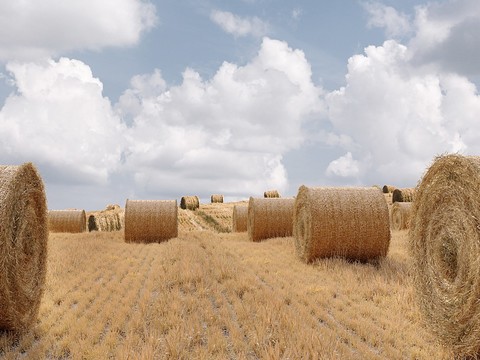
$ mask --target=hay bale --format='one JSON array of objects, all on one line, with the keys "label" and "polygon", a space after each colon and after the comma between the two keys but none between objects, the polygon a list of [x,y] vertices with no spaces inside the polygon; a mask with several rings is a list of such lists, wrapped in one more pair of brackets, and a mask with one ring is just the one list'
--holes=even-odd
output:
[{"label": "hay bale", "polygon": [[124,228],[124,211],[117,205],[108,205],[105,210],[104,210],[90,214],[88,221],[88,230],[91,231],[104,231],[102,232],[118,231]]},{"label": "hay bale", "polygon": [[292,236],[293,226],[293,211],[295,199],[291,198],[256,198],[250,197],[247,212],[247,229],[250,241],[258,241],[269,238]]},{"label": "hay bale", "polygon": [[453,350],[457,358],[474,357],[480,352],[480,199],[480,157],[467,157],[459,155],[446,155],[437,157],[424,175],[417,188],[415,201],[412,206],[412,216],[410,231],[410,248],[413,259],[414,286],[420,309],[427,324],[432,331],[445,345]]},{"label": "hay bale", "polygon": [[393,192],[396,188],[395,186],[391,185],[384,185],[382,189],[383,193],[393,193]]},{"label": "hay bale", "polygon": [[211,203],[222,203],[224,202],[223,195],[217,194],[213,194],[215,195],[211,195]]},{"label": "hay bale", "polygon": [[178,209],[176,200],[127,200],[125,207],[125,242],[139,242],[146,243],[159,242],[173,238],[178,237]]},{"label": "hay bale", "polygon": [[94,231],[98,231],[99,229],[95,215],[91,214],[92,215],[89,215],[87,223],[88,223],[88,230],[89,232]]},{"label": "hay bale", "polygon": [[30,162],[19,166],[0,166],[0,311],[0,330],[8,330],[21,331],[29,327],[36,320],[44,289],[46,272],[48,229],[47,224],[47,210],[46,199],[43,182],[35,167]]},{"label": "hay bale", "polygon": [[280,195],[278,191],[276,190],[269,190],[264,192],[264,198],[280,198]]},{"label": "hay bale", "polygon": [[389,215],[388,208],[381,191],[371,187],[359,188],[310,187],[300,186],[296,199],[294,217],[294,232],[297,255],[307,263],[319,258],[338,256],[349,259],[362,261],[386,256],[389,247],[390,237]]},{"label": "hay bale", "polygon": [[106,206],[105,210],[111,210],[116,211],[120,210],[120,206],[117,204],[110,204]]},{"label": "hay bale", "polygon": [[392,203],[399,202],[413,202],[415,197],[415,188],[397,188],[393,191],[392,196]]},{"label": "hay bale", "polygon": [[395,202],[392,206],[390,215],[391,225],[392,229],[397,230],[401,230],[410,228],[411,208],[411,202]]},{"label": "hay bale", "polygon": [[84,210],[48,210],[48,221],[49,231],[54,232],[77,233],[85,232],[87,228],[86,221],[86,214]]},{"label": "hay bale", "polygon": [[183,209],[194,210],[198,209],[200,204],[198,196],[184,196],[181,198],[180,207]]},{"label": "hay bale", "polygon": [[248,205],[234,205],[233,210],[233,214],[232,218],[233,222],[232,228],[233,232],[246,232],[247,230]]}]

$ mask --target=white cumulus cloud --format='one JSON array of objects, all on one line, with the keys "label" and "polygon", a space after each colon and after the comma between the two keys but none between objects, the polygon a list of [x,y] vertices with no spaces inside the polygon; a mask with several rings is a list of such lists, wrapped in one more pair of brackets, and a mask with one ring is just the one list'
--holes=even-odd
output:
[{"label": "white cumulus cloud", "polygon": [[370,16],[367,25],[371,27],[376,27],[385,28],[386,34],[389,37],[397,38],[398,37],[403,37],[409,34],[412,30],[412,26],[407,15],[401,13],[394,8],[378,2],[367,2],[362,4]]},{"label": "white cumulus cloud", "polygon": [[360,163],[353,158],[351,152],[347,152],[344,156],[342,156],[335,160],[331,161],[326,170],[326,174],[329,176],[350,177],[357,177],[360,173]]},{"label": "white cumulus cloud", "polygon": [[250,36],[261,37],[268,33],[268,23],[255,16],[253,17],[241,17],[230,12],[217,10],[213,10],[210,15],[211,20],[221,27],[224,31],[233,35],[236,37]]}]

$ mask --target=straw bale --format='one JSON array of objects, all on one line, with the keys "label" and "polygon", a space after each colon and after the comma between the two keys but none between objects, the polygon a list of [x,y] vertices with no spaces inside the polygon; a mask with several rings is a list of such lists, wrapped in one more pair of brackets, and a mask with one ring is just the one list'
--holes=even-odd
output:
[{"label": "straw bale", "polygon": [[395,186],[391,185],[384,185],[382,189],[383,193],[393,193],[393,192],[396,188]]},{"label": "straw bale", "polygon": [[280,198],[280,195],[278,191],[276,190],[269,190],[264,192],[264,198]]},{"label": "straw bale", "polygon": [[215,194],[211,195],[211,203],[222,203],[224,202],[224,198],[223,195],[219,194]]},{"label": "straw bale", "polygon": [[250,197],[248,206],[247,223],[247,229],[250,241],[259,241],[265,239],[277,237],[283,237],[292,236],[293,226],[293,211],[295,199],[291,198],[256,198]]},{"label": "straw bale", "polygon": [[415,197],[415,188],[397,188],[393,191],[392,196],[392,203],[399,202],[413,202]]},{"label": "straw bale", "polygon": [[48,210],[48,221],[49,231],[54,232],[77,233],[85,232],[87,229],[87,223],[86,214],[84,210]]},{"label": "straw bale", "polygon": [[89,216],[88,221],[88,231],[116,231],[120,230],[124,228],[124,211],[117,205],[108,205],[105,210],[93,213]]},{"label": "straw bale", "polygon": [[139,242],[146,243],[159,242],[173,238],[178,237],[178,209],[176,200],[127,200],[125,207],[125,242]]},{"label": "straw bale", "polygon": [[22,331],[30,327],[37,317],[45,285],[47,253],[48,230],[46,197],[43,182],[35,167],[30,162],[19,166],[0,166],[0,311],[0,330]]},{"label": "straw bale", "polygon": [[412,206],[412,218],[409,232],[410,246],[413,262],[414,286],[419,307],[428,326],[444,345],[451,348],[457,358],[477,355],[480,351],[480,196],[480,157],[467,157],[455,154],[438,156],[424,175],[417,188],[415,201]]},{"label": "straw bale", "polygon": [[248,205],[234,205],[233,210],[233,227],[232,225],[233,232],[246,232],[247,230]]},{"label": "straw bale", "polygon": [[198,196],[184,196],[181,198],[180,207],[183,209],[191,210],[195,210],[198,209],[200,204]]},{"label": "straw bale", "polygon": [[294,217],[294,232],[297,255],[305,262],[310,262],[318,258],[338,256],[349,259],[363,261],[386,256],[389,247],[390,237],[389,215],[388,208],[381,191],[371,187],[359,188],[311,187],[300,186],[296,199]]},{"label": "straw bale", "polygon": [[410,228],[411,210],[411,202],[396,202],[392,205],[390,219],[391,217],[391,225],[392,229],[397,230],[401,230]]}]

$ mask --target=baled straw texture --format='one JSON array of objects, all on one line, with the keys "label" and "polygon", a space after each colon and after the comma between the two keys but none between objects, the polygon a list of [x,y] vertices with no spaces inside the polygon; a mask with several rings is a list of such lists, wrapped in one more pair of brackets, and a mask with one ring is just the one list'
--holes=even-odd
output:
[{"label": "baled straw texture", "polygon": [[79,233],[87,231],[87,223],[86,214],[84,210],[49,210],[48,213],[48,221],[49,231],[53,232],[72,233]]},{"label": "baled straw texture", "polygon": [[46,199],[43,182],[35,167],[30,162],[19,166],[0,166],[0,326],[2,330],[17,330],[21,331],[29,327],[36,319],[44,289],[46,273],[47,247],[48,236]]},{"label": "baled straw texture", "polygon": [[280,195],[278,191],[276,190],[269,190],[264,192],[264,198],[280,198]]},{"label": "baled straw texture", "polygon": [[246,232],[247,230],[248,205],[234,205],[233,210],[233,220],[232,218],[233,223],[232,228],[233,232]]},{"label": "baled straw texture", "polygon": [[391,213],[391,225],[392,229],[396,230],[400,230],[407,229],[410,227],[411,212],[411,208],[412,202],[396,202],[392,204]]},{"label": "baled straw texture", "polygon": [[124,211],[117,205],[108,205],[105,210],[100,211],[92,213],[88,218],[88,231],[102,231],[106,232],[115,231],[121,230],[124,226]]},{"label": "baled straw texture", "polygon": [[127,200],[125,208],[125,242],[131,242],[146,243],[159,242],[173,238],[178,237],[178,209],[176,200]]},{"label": "baled straw texture", "polygon": [[338,256],[349,259],[362,261],[387,256],[390,240],[390,230],[388,206],[381,191],[373,187],[362,188],[308,187],[301,185],[296,198],[294,220],[294,232],[297,255],[305,262],[310,262],[318,258]]},{"label": "baled straw texture", "polygon": [[180,206],[182,209],[195,210],[199,208],[199,204],[200,204],[198,196],[183,196],[181,199]]},{"label": "baled straw texture", "polygon": [[223,195],[219,194],[213,194],[215,195],[211,195],[211,203],[223,203],[224,201]]},{"label": "baled straw texture", "polygon": [[393,191],[392,198],[392,203],[399,202],[413,202],[415,197],[415,188],[398,188]]},{"label": "baled straw texture", "polygon": [[466,157],[458,155],[446,155],[437,157],[425,174],[417,188],[415,201],[412,207],[412,219],[409,234],[414,270],[414,284],[420,309],[429,327],[447,347],[452,348],[457,357],[474,356],[480,352],[480,188],[480,157]]},{"label": "baled straw texture", "polygon": [[396,188],[395,186],[391,185],[384,185],[382,189],[383,193],[393,193],[393,192]]},{"label": "baled straw texture", "polygon": [[255,198],[251,197],[248,204],[247,227],[248,234],[251,241],[259,241],[265,239],[277,237],[283,237],[292,236],[293,228],[293,212],[295,199],[291,198]]}]

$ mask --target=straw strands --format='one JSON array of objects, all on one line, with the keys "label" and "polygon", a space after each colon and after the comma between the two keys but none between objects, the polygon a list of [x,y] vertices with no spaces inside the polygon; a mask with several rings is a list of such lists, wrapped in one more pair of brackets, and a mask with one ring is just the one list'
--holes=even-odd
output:
[{"label": "straw strands", "polygon": [[87,228],[86,223],[86,214],[84,210],[49,210],[48,213],[48,221],[49,231],[53,232],[76,233],[80,233],[86,231]]},{"label": "straw strands", "polygon": [[280,195],[278,191],[276,190],[269,190],[264,192],[264,198],[280,198]]},{"label": "straw strands", "polygon": [[100,211],[91,213],[88,217],[88,231],[116,231],[121,230],[124,226],[124,212],[119,205],[108,205],[105,210]]},{"label": "straw strands", "polygon": [[196,210],[198,207],[199,209],[199,204],[200,204],[198,196],[184,196],[181,198],[180,207],[183,209],[192,210]]},{"label": "straw strands", "polygon": [[233,210],[233,220],[232,218],[233,223],[232,228],[233,232],[243,232],[247,231],[248,205],[234,205]]},{"label": "straw strands", "polygon": [[258,241],[269,238],[291,236],[293,229],[293,211],[295,199],[291,198],[256,198],[250,197],[247,218],[248,216],[247,229],[250,241]]},{"label": "straw strands", "polygon": [[396,188],[395,186],[391,185],[384,185],[382,189],[383,193],[393,193],[393,192]]},{"label": "straw strands", "polygon": [[397,230],[401,230],[410,228],[411,208],[412,202],[394,202],[391,208],[391,216],[390,214],[391,221],[391,225],[392,229]]},{"label": "straw strands", "polygon": [[146,243],[159,242],[173,238],[178,237],[178,209],[176,200],[127,200],[125,207],[125,242],[137,242]]},{"label": "straw strands", "polygon": [[393,191],[392,198],[392,203],[399,202],[413,202],[415,197],[415,188],[397,188]]},{"label": "straw strands", "polygon": [[47,212],[46,199],[43,182],[35,167],[30,162],[19,166],[0,166],[0,310],[0,330],[23,330],[29,327],[36,319],[44,289],[46,272],[48,230],[47,225]]},{"label": "straw strands", "polygon": [[444,155],[436,158],[421,180],[416,192],[416,198],[412,208],[412,218],[410,232],[410,247],[413,259],[414,284],[420,309],[428,325],[433,332],[445,345],[453,350],[457,358],[474,357],[480,352],[480,199],[480,157],[466,157],[459,155]]},{"label": "straw strands", "polygon": [[212,195],[211,196],[211,203],[222,203],[224,202],[223,195],[219,194],[214,194]]},{"label": "straw strands", "polygon": [[300,186],[296,199],[294,217],[294,232],[297,255],[306,262],[319,258],[338,256],[356,260],[365,260],[387,256],[390,240],[390,231],[388,207],[381,192],[375,188],[354,188],[312,187]]}]

